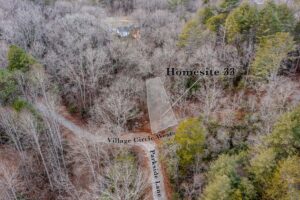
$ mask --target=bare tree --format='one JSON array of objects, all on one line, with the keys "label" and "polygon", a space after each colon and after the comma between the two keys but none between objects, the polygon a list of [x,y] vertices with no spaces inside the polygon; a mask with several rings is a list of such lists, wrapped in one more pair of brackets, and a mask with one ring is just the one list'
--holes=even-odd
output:
[{"label": "bare tree", "polygon": [[8,44],[6,42],[2,41],[0,43],[0,50],[1,48],[0,53],[0,69],[3,68],[7,67],[8,63],[7,64],[7,59],[6,59],[8,51]]},{"label": "bare tree", "polygon": [[25,151],[27,143],[21,142],[21,140],[23,137],[24,136],[18,122],[18,118],[16,113],[3,108],[0,108],[0,123],[5,132],[13,143],[21,158],[24,163],[25,163],[26,157]]},{"label": "bare tree", "polygon": [[17,188],[19,184],[20,186],[20,180],[18,180],[17,176],[18,176],[17,172],[10,170],[8,167],[1,164],[0,167],[0,177],[1,175],[0,182],[0,200],[18,200],[17,191],[18,193]]},{"label": "bare tree", "polygon": [[161,10],[168,9],[168,1],[166,0],[154,0],[150,1],[144,0],[136,0],[135,5],[138,9],[141,9],[147,12],[153,12],[157,10]]},{"label": "bare tree", "polygon": [[122,130],[126,129],[126,125],[127,121],[136,117],[138,113],[138,109],[136,99],[139,93],[143,86],[139,80],[123,77],[117,80],[109,89],[105,91],[107,97],[102,101],[99,99],[95,105],[92,113],[96,121],[97,122],[110,124],[113,126],[120,128],[118,132]]},{"label": "bare tree", "polygon": [[295,85],[291,82],[289,82],[284,78],[279,77],[269,82],[267,85],[261,86],[260,90],[264,90],[267,92],[266,93],[261,100],[259,108],[259,115],[262,119],[264,128],[263,127],[264,133],[270,133],[275,122],[280,114],[286,111],[287,111],[290,98],[295,90]]},{"label": "bare tree", "polygon": [[[99,85],[108,72],[105,68],[106,64],[108,64],[108,60],[106,55],[104,51],[98,50],[89,49],[84,52],[84,55],[78,56],[78,61],[79,65],[77,66],[71,65],[67,65],[63,73],[69,81],[67,85],[73,85],[77,88],[80,101],[80,107],[86,110],[90,106],[92,106],[94,101],[98,94],[99,90]],[[67,89],[66,87],[67,91],[70,91]]]},{"label": "bare tree", "polygon": [[108,71],[107,66],[109,64],[109,60],[104,50],[100,48],[104,46],[107,40],[106,33],[95,17],[86,13],[84,14],[80,14],[68,15],[61,19],[54,20],[54,23],[49,24],[48,30],[49,28],[48,41],[54,41],[51,49],[45,60],[50,66],[51,73],[55,74],[59,72],[57,75],[59,83],[63,88],[62,92],[68,104],[73,105],[82,110],[87,111],[94,101],[96,94],[100,91],[99,85],[105,82]]},{"label": "bare tree", "polygon": [[217,112],[220,108],[219,100],[222,94],[222,91],[218,82],[215,78],[205,78],[201,85],[201,87],[197,93],[197,96],[200,101],[203,105],[202,109],[203,111],[203,115],[205,120],[209,120],[213,115],[216,111]]},{"label": "bare tree", "polygon": [[26,134],[27,134],[34,139],[33,140],[36,146],[37,151],[39,154],[42,160],[43,165],[47,175],[51,188],[53,188],[53,184],[51,179],[48,167],[46,161],[42,152],[42,149],[39,137],[40,135],[39,131],[37,129],[38,125],[37,122],[30,113],[26,112],[22,112],[21,114],[22,114],[20,118],[20,126],[22,127]]},{"label": "bare tree", "polygon": [[127,14],[128,13],[132,12],[134,8],[134,0],[105,0],[104,2],[107,4],[111,11],[112,12],[119,12]]},{"label": "bare tree", "polygon": [[3,29],[4,33],[3,35],[4,39],[10,43],[16,44],[25,49],[28,50],[35,45],[44,46],[42,40],[44,32],[42,25],[45,22],[43,17],[42,12],[40,7],[31,2],[27,2],[19,1],[13,0],[15,1],[6,1],[2,3],[6,5],[4,8],[5,16],[7,20],[3,23],[1,28]]},{"label": "bare tree", "polygon": [[[145,176],[144,170],[140,168],[133,163],[128,160],[127,158],[122,161],[115,161],[107,170],[107,175],[105,176],[105,180],[102,192],[100,199],[105,199],[110,198],[108,199],[123,200],[137,200],[142,199],[145,195],[146,189],[148,186]],[[110,188],[114,188],[113,190]]]}]

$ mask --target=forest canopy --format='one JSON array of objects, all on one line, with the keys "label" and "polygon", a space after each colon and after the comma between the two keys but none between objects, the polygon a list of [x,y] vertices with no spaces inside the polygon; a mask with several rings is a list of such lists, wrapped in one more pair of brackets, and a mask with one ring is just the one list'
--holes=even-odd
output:
[{"label": "forest canopy", "polygon": [[[300,101],[299,65],[300,57],[300,2],[296,0],[284,1],[194,0],[0,0],[0,200],[50,200],[139,200],[156,199],[155,195],[160,194],[162,199],[188,200],[287,200],[300,198]],[[146,81],[153,78],[160,78],[167,97],[168,110],[160,110],[156,114],[174,112],[179,123],[154,135],[148,113]],[[223,72],[229,68],[235,73],[229,74],[208,75],[213,71]],[[128,141],[123,146],[109,141]],[[173,70],[184,75],[169,75]],[[133,138],[139,138],[140,143],[134,143]],[[157,123],[163,123],[162,116]]]}]

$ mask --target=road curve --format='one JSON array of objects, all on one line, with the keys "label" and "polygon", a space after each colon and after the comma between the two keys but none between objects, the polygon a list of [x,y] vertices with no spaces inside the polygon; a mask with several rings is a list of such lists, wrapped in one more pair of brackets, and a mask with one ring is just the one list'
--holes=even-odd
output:
[{"label": "road curve", "polygon": [[[167,198],[164,181],[163,179],[162,170],[161,166],[159,162],[159,153],[158,149],[156,145],[153,141],[149,141],[145,142],[141,142],[137,143],[127,144],[125,145],[137,146],[142,148],[149,162],[147,163],[151,173],[151,179],[150,179],[152,187],[152,192],[153,200],[167,200]],[[60,124],[71,131],[76,137],[88,140],[94,143],[100,143],[113,144],[108,142],[108,137],[105,136],[95,135],[85,130],[64,117],[56,112],[53,111],[53,109],[49,109],[42,103],[39,102],[35,104],[40,113],[45,117],[50,117],[55,120]],[[137,136],[138,133],[130,133],[122,135],[122,138],[127,139],[132,139]],[[119,144],[124,145],[126,144]]]}]

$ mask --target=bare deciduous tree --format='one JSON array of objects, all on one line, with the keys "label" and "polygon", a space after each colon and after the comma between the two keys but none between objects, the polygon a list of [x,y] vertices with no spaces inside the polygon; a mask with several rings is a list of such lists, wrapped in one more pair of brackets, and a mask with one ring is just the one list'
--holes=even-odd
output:
[{"label": "bare deciduous tree", "polygon": [[264,133],[270,133],[274,124],[278,118],[279,114],[284,112],[287,111],[289,99],[295,90],[295,84],[288,82],[285,78],[281,78],[279,77],[269,82],[268,85],[265,85],[265,88],[261,88],[261,91],[265,89],[266,93],[262,98],[260,103],[259,110],[259,115],[262,119],[264,128],[263,127]]},{"label": "bare deciduous tree", "polygon": [[145,171],[128,160],[124,159],[123,161],[117,161],[110,166],[107,170],[107,174],[105,177],[106,181],[105,181],[100,199],[106,199],[106,198],[118,200],[138,200],[142,198],[145,199],[145,193],[148,186],[145,175]]},{"label": "bare deciduous tree", "polygon": [[138,95],[143,86],[139,80],[128,78],[121,78],[116,80],[116,81],[108,90],[104,91],[107,96],[104,100],[99,99],[96,103],[92,112],[94,118],[97,122],[111,124],[112,127],[120,127],[119,132],[117,128],[117,133],[120,133],[120,131],[126,129],[126,124],[128,120],[132,119],[137,116],[138,112],[138,108],[136,102]]}]

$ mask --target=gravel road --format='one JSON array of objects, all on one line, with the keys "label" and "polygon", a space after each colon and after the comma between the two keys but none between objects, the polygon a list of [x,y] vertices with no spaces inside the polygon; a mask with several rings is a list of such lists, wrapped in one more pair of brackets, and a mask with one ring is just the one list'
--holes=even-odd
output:
[{"label": "gravel road", "polygon": [[[147,180],[151,181],[152,189],[153,200],[165,200],[167,199],[164,182],[162,174],[161,166],[159,162],[159,151],[156,145],[153,141],[148,141],[144,142],[125,144],[134,146],[136,145],[142,148],[144,152],[140,152],[147,156],[148,162],[148,166],[150,170],[150,176],[152,177]],[[76,137],[85,139],[94,142],[104,143],[109,144],[108,139],[106,136],[95,135],[85,130],[51,109],[52,110],[48,109],[45,105],[41,103],[36,103],[36,107],[40,112],[43,116],[52,118],[56,120],[60,124],[71,131]],[[127,139],[132,139],[140,134],[138,133],[129,133],[121,136]],[[124,143],[119,145],[125,145]],[[141,135],[144,133],[140,133]]]}]

